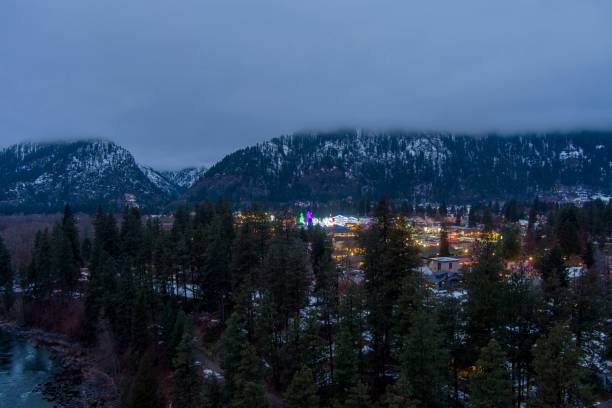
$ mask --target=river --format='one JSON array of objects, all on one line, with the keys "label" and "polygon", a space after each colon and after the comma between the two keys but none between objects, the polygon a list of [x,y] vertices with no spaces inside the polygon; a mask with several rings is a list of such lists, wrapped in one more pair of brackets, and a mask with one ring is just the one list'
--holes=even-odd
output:
[{"label": "river", "polygon": [[40,392],[36,391],[37,385],[44,383],[52,376],[54,365],[48,353],[42,348],[37,348],[25,339],[0,330],[0,408],[18,408],[22,407],[35,408],[47,408],[53,405],[44,400]]}]

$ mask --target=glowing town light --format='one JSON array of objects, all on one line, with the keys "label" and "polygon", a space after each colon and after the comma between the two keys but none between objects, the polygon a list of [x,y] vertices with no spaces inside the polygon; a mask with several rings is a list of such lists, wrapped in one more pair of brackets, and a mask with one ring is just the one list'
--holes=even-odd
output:
[{"label": "glowing town light", "polygon": [[298,222],[299,225],[303,225],[305,224],[304,215],[302,212],[300,212]]},{"label": "glowing town light", "polygon": [[306,212],[306,224],[311,225],[312,223],[313,218],[312,213],[310,209],[309,208]]}]

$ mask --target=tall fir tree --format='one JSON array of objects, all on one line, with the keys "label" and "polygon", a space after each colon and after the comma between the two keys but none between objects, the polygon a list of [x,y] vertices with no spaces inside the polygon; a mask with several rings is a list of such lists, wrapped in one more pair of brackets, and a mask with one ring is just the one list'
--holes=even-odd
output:
[{"label": "tall fir tree", "polygon": [[138,366],[138,370],[131,389],[131,397],[129,403],[128,408],[156,408],[161,407],[160,385],[156,377],[156,374],[154,362],[154,357],[152,352],[149,352],[143,356]]},{"label": "tall fir tree", "polygon": [[412,397],[413,393],[411,385],[405,375],[400,375],[399,379],[393,384],[388,386],[383,401],[382,406],[386,408],[416,408],[420,405]]},{"label": "tall fir tree", "polygon": [[0,291],[2,289],[4,305],[7,310],[11,307],[14,295],[13,290],[14,277],[11,257],[2,237],[0,235]]},{"label": "tall fir tree", "polygon": [[450,249],[447,225],[444,223],[441,229],[440,234],[440,239],[438,255],[441,257],[445,257],[450,256]]},{"label": "tall fir tree", "polygon": [[345,295],[342,299],[339,315],[339,321],[337,326],[335,342],[336,364],[333,377],[335,398],[340,402],[344,402],[353,388],[357,386],[361,379],[361,354],[363,346],[363,340],[362,336],[365,329],[364,306],[364,297],[360,285],[353,284],[349,286]]},{"label": "tall fir tree", "polygon": [[567,318],[570,311],[568,302],[569,298],[569,284],[565,262],[563,258],[562,251],[559,246],[555,246],[546,253],[537,265],[541,275],[543,288],[542,325],[549,329],[557,322],[563,321]]},{"label": "tall fir tree", "polygon": [[223,403],[222,392],[220,382],[214,375],[205,376],[203,381],[202,392],[202,408],[223,408]]},{"label": "tall fir tree", "polygon": [[317,387],[314,381],[314,374],[309,368],[305,367],[296,372],[287,390],[284,395],[284,407],[289,408],[317,408],[319,405],[319,398],[317,394]]},{"label": "tall fir tree", "polygon": [[499,312],[501,308],[501,296],[503,288],[501,277],[503,270],[503,265],[495,244],[488,242],[482,242],[477,250],[478,256],[477,262],[466,276],[466,286],[468,297],[466,308],[468,320],[468,329],[470,353],[472,361],[476,360],[478,350],[486,345],[493,334],[501,324]]},{"label": "tall fir tree", "polygon": [[555,218],[555,234],[558,244],[563,256],[577,255],[582,253],[581,227],[579,221],[577,210],[573,205],[562,206],[557,213]]},{"label": "tall fir tree", "polygon": [[237,368],[234,380],[235,384],[234,392],[230,397],[230,406],[233,408],[267,408],[269,405],[266,397],[262,379],[262,365],[255,349],[247,343],[242,345],[240,353],[240,362]]},{"label": "tall fir tree", "polygon": [[130,345],[130,356],[134,361],[138,361],[143,356],[149,345],[150,340],[149,325],[149,317],[147,312],[148,306],[147,301],[147,297],[144,291],[140,291],[137,297],[132,314],[132,323]]},{"label": "tall fir tree", "polygon": [[503,320],[503,328],[498,334],[499,342],[503,349],[507,351],[511,370],[512,385],[514,383],[514,396],[517,406],[523,405],[529,392],[529,385],[532,374],[532,349],[540,333],[539,309],[541,302],[541,292],[539,287],[534,284],[534,280],[524,270],[510,275],[504,285],[504,290],[502,300],[502,308],[499,312]]},{"label": "tall fir tree", "polygon": [[501,248],[502,256],[505,260],[514,261],[518,261],[520,257],[521,253],[521,237],[519,229],[513,226],[511,227],[507,227],[502,230],[502,237]]},{"label": "tall fir tree", "polygon": [[200,378],[196,371],[197,367],[195,361],[192,342],[194,337],[188,324],[183,333],[182,339],[177,348],[176,356],[173,361],[173,369],[171,379],[171,394],[172,406],[175,408],[190,408],[199,406],[201,401],[202,391],[201,386],[202,386]]},{"label": "tall fir tree", "polygon": [[69,295],[74,292],[77,288],[80,273],[79,262],[74,251],[74,245],[71,241],[70,236],[64,231],[64,222],[55,226],[52,232],[52,253],[51,266],[53,278],[53,284],[55,288],[61,289],[64,295]]},{"label": "tall fir tree", "polygon": [[225,395],[226,399],[235,393],[236,385],[236,377],[241,361],[243,346],[248,342],[244,318],[237,310],[230,317],[227,322],[227,326],[223,334],[222,341],[222,351],[220,357],[220,365],[224,372]]},{"label": "tall fir tree", "polygon": [[365,248],[364,260],[365,280],[365,287],[367,295],[368,322],[372,335],[370,361],[374,374],[373,392],[380,396],[391,379],[388,376],[387,369],[391,361],[393,344],[392,337],[392,321],[393,311],[397,305],[402,280],[405,276],[414,272],[420,262],[410,231],[400,217],[394,217],[386,200],[381,200],[374,211],[374,222],[363,238],[363,244]]},{"label": "tall fir tree", "polygon": [[588,407],[593,403],[592,393],[590,387],[586,385],[584,368],[580,365],[581,359],[579,350],[575,345],[570,332],[562,324],[558,324],[549,331],[548,335],[541,337],[535,346],[534,359],[534,365],[536,389],[536,394],[532,402],[533,406],[541,408]]},{"label": "tall fir tree", "polygon": [[339,404],[337,404],[339,408],[369,408],[373,406],[372,401],[370,397],[368,387],[363,382],[359,381],[349,390],[348,395],[345,401]]},{"label": "tall fir tree", "polygon": [[506,368],[506,358],[499,344],[493,338],[487,346],[482,349],[478,360],[476,364],[477,370],[470,378],[470,402],[469,406],[475,408],[510,408],[513,406],[512,395],[512,384]]},{"label": "tall fir tree", "polygon": [[411,390],[410,398],[416,402],[418,407],[441,407],[448,403],[449,398],[448,391],[448,368],[449,358],[447,350],[443,348],[444,340],[438,323],[435,314],[424,305],[417,309],[412,318],[412,324],[409,332],[404,341],[400,361],[400,374],[410,380]]},{"label": "tall fir tree", "polygon": [[482,222],[483,226],[483,232],[487,233],[493,231],[493,216],[490,209],[488,207],[484,209],[481,222]]},{"label": "tall fir tree", "polygon": [[64,211],[61,223],[61,227],[64,235],[69,242],[74,260],[79,263],[82,261],[80,252],[81,246],[78,229],[77,222],[71,207],[69,204],[65,204]]}]

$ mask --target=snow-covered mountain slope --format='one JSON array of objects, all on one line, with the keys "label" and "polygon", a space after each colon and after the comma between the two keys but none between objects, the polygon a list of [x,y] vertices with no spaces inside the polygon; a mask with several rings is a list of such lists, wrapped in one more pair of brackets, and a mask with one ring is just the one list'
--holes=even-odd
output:
[{"label": "snow-covered mountain slope", "polygon": [[285,136],[231,153],[210,169],[186,194],[186,198],[193,201],[214,198],[223,195],[235,202],[246,204],[251,201],[282,203],[297,201],[325,202],[339,200],[374,199],[385,194],[389,198],[425,200],[465,201],[477,199],[501,199],[512,196],[529,198],[561,186],[583,186],[607,192],[612,190],[612,133],[598,132],[504,136],[491,135],[479,137],[438,133],[388,132],[384,133],[343,130],[333,132]]},{"label": "snow-covered mountain slope", "polygon": [[181,188],[185,191],[193,186],[204,174],[208,169],[205,167],[190,167],[175,171],[164,171],[160,173],[162,175],[172,184]]},{"label": "snow-covered mountain slope", "polygon": [[27,143],[14,145],[0,151],[0,210],[4,212],[41,212],[56,211],[68,202],[78,209],[91,211],[100,205],[112,208],[120,208],[127,196],[133,196],[142,208],[160,208],[177,195],[177,191],[169,186],[152,182],[150,173],[139,166],[129,151],[109,141],[89,140],[83,141],[52,143]]},{"label": "snow-covered mountain slope", "polygon": [[144,166],[140,166],[140,169],[147,178],[162,191],[168,195],[173,197],[177,197],[182,194],[195,184],[206,171],[205,167],[196,168],[192,167],[174,171],[158,171],[150,167]]}]

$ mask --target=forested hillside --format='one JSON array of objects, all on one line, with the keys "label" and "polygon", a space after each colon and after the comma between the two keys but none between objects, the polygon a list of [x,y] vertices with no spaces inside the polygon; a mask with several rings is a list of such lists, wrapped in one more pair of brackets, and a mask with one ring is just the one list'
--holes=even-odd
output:
[{"label": "forested hillside", "polygon": [[109,206],[118,212],[128,199],[146,211],[160,211],[192,185],[201,174],[202,170],[191,168],[175,172],[158,172],[149,167],[139,166],[130,152],[112,142],[99,140],[84,140],[84,141],[49,143],[23,143],[0,150],[0,213],[40,213],[61,212],[65,203],[70,202],[76,210],[93,213],[99,205]]},{"label": "forested hillside", "polygon": [[[292,213],[279,213],[274,221],[257,207],[236,216],[225,201],[177,209],[172,226],[163,226],[155,217],[143,222],[137,208],[126,209],[119,225],[112,213],[100,209],[96,216],[94,241],[80,238],[69,206],[53,229],[40,232],[36,238],[31,263],[16,271],[11,269],[10,256],[0,241],[0,279],[5,317],[18,315],[27,324],[67,332],[92,350],[105,349],[108,378],[112,378],[126,406],[135,408],[176,407],[290,407],[514,407],[581,407],[590,405],[601,390],[597,377],[611,356],[608,270],[601,268],[602,251],[612,229],[612,205],[594,201],[582,208],[539,203],[521,205],[530,215],[524,240],[510,208],[501,213],[485,205],[469,217],[483,219],[481,238],[475,244],[473,262],[463,270],[463,290],[442,290],[429,284],[420,270],[421,261],[412,228],[382,200],[372,210],[373,224],[360,235],[363,258],[364,281],[349,280],[333,258],[331,239],[322,228],[297,226]],[[568,274],[569,266],[582,265],[581,274]],[[21,293],[12,293],[13,282],[20,282]],[[448,247],[442,234],[440,252],[448,252]]]},{"label": "forested hillside", "polygon": [[405,199],[418,202],[427,201],[466,202],[483,199],[503,199],[511,197],[532,198],[537,195],[549,193],[560,186],[581,187],[606,193],[612,192],[612,132],[583,132],[552,134],[474,136],[431,133],[387,132],[382,133],[347,130],[324,133],[298,134],[277,138],[230,154],[210,169],[205,175],[187,194],[187,198],[194,201],[222,196],[244,205],[254,201],[276,204],[298,201],[322,202],[371,200],[384,195],[392,199]]}]

